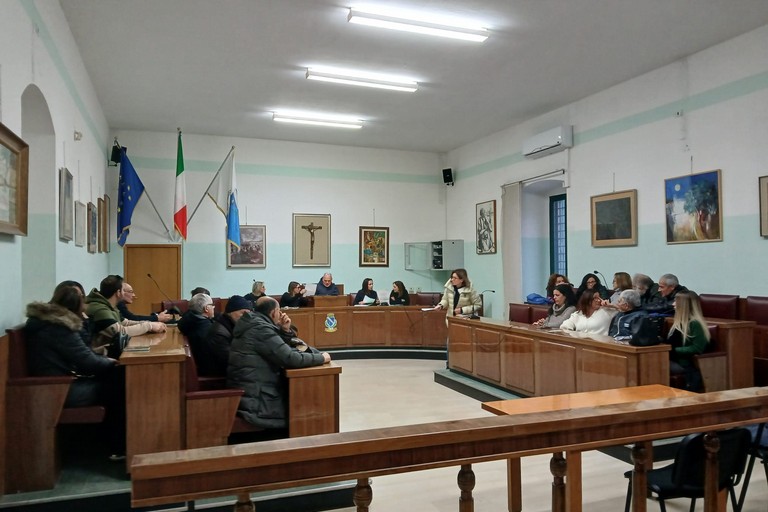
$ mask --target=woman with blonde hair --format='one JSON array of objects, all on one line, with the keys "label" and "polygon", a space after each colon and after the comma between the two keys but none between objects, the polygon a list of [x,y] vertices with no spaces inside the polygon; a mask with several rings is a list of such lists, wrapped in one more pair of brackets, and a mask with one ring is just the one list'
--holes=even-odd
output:
[{"label": "woman with blonde hair", "polygon": [[705,320],[702,313],[699,296],[695,292],[689,291],[681,291],[675,296],[674,306],[675,312],[672,325],[667,337],[668,342],[672,347],[670,354],[670,374],[675,375],[684,374],[686,381],[686,388],[691,391],[700,391],[704,388],[701,376],[693,362],[693,355],[704,353],[710,340],[710,334]]}]

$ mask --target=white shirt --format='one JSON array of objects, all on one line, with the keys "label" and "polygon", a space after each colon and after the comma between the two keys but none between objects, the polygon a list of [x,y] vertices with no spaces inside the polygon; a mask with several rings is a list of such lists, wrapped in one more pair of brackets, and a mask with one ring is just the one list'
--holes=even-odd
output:
[{"label": "white shirt", "polygon": [[564,330],[570,330],[587,333],[607,335],[609,330],[611,319],[616,313],[616,309],[601,307],[588,318],[578,310],[562,323],[560,327]]}]

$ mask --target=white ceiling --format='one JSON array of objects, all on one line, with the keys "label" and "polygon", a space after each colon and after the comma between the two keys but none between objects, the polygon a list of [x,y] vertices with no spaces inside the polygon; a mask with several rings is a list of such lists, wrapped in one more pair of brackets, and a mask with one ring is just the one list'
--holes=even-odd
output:
[{"label": "white ceiling", "polygon": [[[178,126],[188,133],[444,152],[654,69],[768,23],[768,0],[422,0],[377,2],[474,19],[493,32],[484,44],[439,39],[355,25],[346,22],[347,7],[361,5],[340,0],[60,0],[111,129],[174,131]],[[416,93],[401,93],[308,81],[303,77],[306,66],[326,65],[413,76],[423,85]],[[272,110],[286,108],[355,115],[367,120],[364,129],[354,131],[285,125],[271,121]]]}]

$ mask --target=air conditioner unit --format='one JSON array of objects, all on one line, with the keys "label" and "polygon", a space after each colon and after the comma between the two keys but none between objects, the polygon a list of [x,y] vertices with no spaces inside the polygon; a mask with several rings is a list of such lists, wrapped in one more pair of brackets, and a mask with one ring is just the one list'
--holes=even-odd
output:
[{"label": "air conditioner unit", "polygon": [[523,146],[523,155],[528,158],[537,158],[559,152],[565,149],[573,146],[573,131],[571,125],[562,125],[538,134],[524,141]]}]

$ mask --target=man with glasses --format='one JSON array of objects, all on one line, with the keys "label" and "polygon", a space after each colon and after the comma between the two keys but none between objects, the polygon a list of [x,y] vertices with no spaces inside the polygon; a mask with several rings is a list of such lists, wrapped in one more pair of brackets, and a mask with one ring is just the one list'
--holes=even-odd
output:
[{"label": "man with glasses", "polygon": [[213,300],[208,294],[199,293],[192,296],[188,304],[188,309],[181,318],[178,323],[178,330],[186,337],[196,362],[202,359],[203,347],[206,342],[207,336],[212,324],[215,311]]},{"label": "man with glasses", "polygon": [[118,302],[117,307],[123,319],[138,321],[146,320],[149,321],[166,323],[173,320],[173,316],[166,311],[162,311],[158,313],[152,313],[149,315],[139,315],[135,314],[128,309],[128,305],[132,304],[136,296],[132,286],[124,280],[122,290],[122,300]]}]

